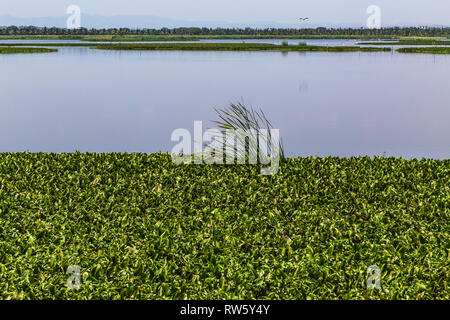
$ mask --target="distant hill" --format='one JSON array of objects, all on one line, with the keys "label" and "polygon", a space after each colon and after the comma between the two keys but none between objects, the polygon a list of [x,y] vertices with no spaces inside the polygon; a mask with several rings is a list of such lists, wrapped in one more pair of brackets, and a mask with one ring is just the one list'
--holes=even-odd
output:
[{"label": "distant hill", "polygon": [[[319,27],[336,28],[358,28],[365,27],[364,22],[356,23],[352,22],[344,23],[322,22],[313,20],[291,24],[286,24],[273,21],[260,21],[236,23],[224,21],[194,21],[173,19],[150,15],[124,15],[108,16],[93,14],[82,14],[81,19],[82,26],[86,28],[94,28],[98,29],[105,28],[122,28],[142,29],[147,28],[152,29],[186,27],[203,27],[214,28],[218,27],[229,28],[243,28],[247,27],[254,28],[315,28]],[[68,16],[38,17],[17,17],[0,13],[0,26],[23,26],[52,27],[65,28]],[[391,27],[396,26],[400,27],[415,26],[420,26],[416,23],[405,23],[407,22],[394,25],[384,25],[384,27]],[[444,25],[429,25],[427,27],[444,27]]]},{"label": "distant hill", "polygon": [[[241,27],[245,26],[254,27],[260,26],[261,27],[290,27],[276,22],[257,22],[248,24],[239,24],[222,21],[190,21],[178,20],[149,15],[125,15],[109,16],[86,14],[82,14],[81,19],[82,26],[86,28],[118,28],[122,27],[127,28],[161,28],[165,27],[169,28],[184,27]],[[15,17],[8,15],[0,15],[0,26],[27,26],[31,25],[39,27],[58,27],[62,28],[66,26],[66,21],[68,16],[46,17],[27,18]]]},{"label": "distant hill", "polygon": [[[224,21],[197,21],[179,20],[149,15],[127,15],[107,16],[91,14],[82,14],[81,19],[82,26],[86,28],[118,28],[122,27],[127,28],[148,28],[157,29],[165,27],[169,28],[186,27],[204,27],[213,28],[217,27],[230,28],[243,28],[247,27],[256,28],[302,28],[331,27],[338,27],[361,28],[363,24],[352,23],[340,24],[335,24],[323,22],[301,22],[294,24],[285,24],[274,21],[259,21],[244,23],[235,23]],[[40,17],[16,17],[9,15],[0,15],[0,26],[25,26],[48,27],[57,27],[62,28],[66,27],[66,21],[68,16]]]}]

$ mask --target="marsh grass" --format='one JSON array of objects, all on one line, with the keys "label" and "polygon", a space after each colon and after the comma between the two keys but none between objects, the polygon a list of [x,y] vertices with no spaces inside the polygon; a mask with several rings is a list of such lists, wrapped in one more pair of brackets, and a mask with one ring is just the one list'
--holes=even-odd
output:
[{"label": "marsh grass", "polygon": [[34,53],[46,53],[55,52],[59,51],[57,49],[39,48],[19,47],[1,47],[0,45],[0,54],[15,54]]},{"label": "marsh grass", "polygon": [[[219,120],[212,121],[220,130],[223,136],[225,136],[228,130],[243,130],[249,134],[249,139],[255,139],[252,141],[259,141],[256,145],[246,142],[244,145],[224,143],[224,148],[229,148],[232,150],[239,156],[245,157],[251,154],[258,156],[263,152],[263,145],[267,147],[267,152],[269,156],[275,154],[271,144],[272,138],[272,134],[271,129],[274,129],[272,124],[267,118],[262,109],[253,109],[253,107],[248,108],[243,103],[231,103],[228,107],[220,108],[214,108],[219,118]],[[285,153],[281,137],[277,145],[278,147],[280,160],[285,158]],[[260,135],[260,129],[267,130],[267,135]]]},{"label": "marsh grass", "polygon": [[450,48],[448,47],[424,47],[420,48],[414,47],[416,48],[402,48],[397,50],[398,52],[403,53],[415,53],[434,54],[450,54]]},{"label": "marsh grass", "polygon": [[17,35],[15,36],[0,36],[0,40],[72,40],[100,42],[117,41],[127,42],[144,41],[197,41],[201,40],[198,37],[186,35],[169,35],[165,36],[161,35]]},{"label": "marsh grass", "polygon": [[357,43],[360,45],[433,45],[446,46],[450,46],[450,41],[441,40],[425,39],[411,39],[407,40],[392,41],[386,42],[363,42]]},{"label": "marsh grass", "polygon": [[336,46],[331,47],[327,46],[309,46],[303,43],[296,45],[283,44],[279,45],[259,43],[107,43],[103,44],[83,43],[52,43],[48,44],[44,43],[11,43],[9,44],[1,44],[1,46],[8,47],[90,47],[91,49],[108,50],[114,50],[161,51],[224,51],[270,51],[287,52],[291,51],[296,52],[380,52],[391,51],[391,48],[381,47]]},{"label": "marsh grass", "polygon": [[391,51],[391,48],[377,47],[378,48],[351,46],[337,46],[333,47],[323,46],[309,46],[304,44],[298,45],[290,45],[284,42],[280,45],[257,43],[156,43],[134,44],[100,44],[93,47],[94,49],[109,50],[170,50],[193,51],[280,51],[285,52],[289,51],[306,52],[312,52],[316,51],[323,52],[359,52],[357,51],[370,52]]}]

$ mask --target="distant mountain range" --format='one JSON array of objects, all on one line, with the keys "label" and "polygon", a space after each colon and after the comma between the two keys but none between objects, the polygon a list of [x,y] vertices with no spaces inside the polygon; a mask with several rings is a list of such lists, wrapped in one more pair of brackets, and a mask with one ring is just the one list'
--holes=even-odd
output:
[{"label": "distant mountain range", "polygon": [[[122,27],[127,28],[153,28],[157,29],[165,27],[169,28],[184,27],[205,27],[214,28],[218,27],[231,28],[243,28],[247,27],[256,28],[276,28],[331,27],[362,27],[364,24],[347,23],[349,24],[339,24],[304,22],[300,22],[296,24],[285,24],[273,21],[260,21],[244,23],[235,23],[224,21],[197,21],[179,20],[149,15],[125,15],[107,16],[92,14],[82,14],[81,19],[82,26],[86,28],[118,28]],[[9,15],[0,15],[0,26],[26,26],[49,27],[66,27],[67,16],[39,17],[16,17]]]},{"label": "distant mountain range", "polygon": [[[106,16],[94,14],[82,14],[81,19],[82,26],[86,28],[128,28],[137,29],[150,28],[159,29],[165,27],[169,28],[184,27],[205,27],[214,28],[218,27],[229,28],[243,28],[247,27],[256,28],[315,28],[319,27],[338,28],[359,28],[364,27],[364,22],[358,23],[335,23],[307,21],[294,24],[285,24],[273,21],[260,21],[244,23],[235,23],[224,21],[197,21],[179,20],[149,15],[126,15]],[[0,14],[0,26],[26,26],[49,27],[58,27],[62,28],[66,27],[67,16],[39,17],[15,17],[10,15]],[[417,23],[403,23],[396,26],[417,26]],[[442,27],[442,25],[431,25],[433,26]]]},{"label": "distant mountain range", "polygon": [[[190,21],[178,20],[149,15],[126,15],[108,16],[89,14],[82,14],[81,19],[82,26],[86,28],[118,28],[122,27],[131,28],[161,28],[165,27],[169,28],[184,27],[233,27],[258,26],[265,27],[269,26],[280,27],[288,27],[285,25],[274,22],[257,22],[249,24],[239,24],[220,21]],[[0,25],[5,26],[15,25],[18,26],[26,26],[31,25],[41,27],[66,27],[66,21],[69,16],[46,17],[26,18],[15,17],[8,15],[0,15]]]}]

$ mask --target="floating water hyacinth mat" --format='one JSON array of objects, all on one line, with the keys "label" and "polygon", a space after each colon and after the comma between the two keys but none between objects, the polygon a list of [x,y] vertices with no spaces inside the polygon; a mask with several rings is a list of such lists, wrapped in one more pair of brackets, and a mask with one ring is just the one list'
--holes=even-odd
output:
[{"label": "floating water hyacinth mat", "polygon": [[[449,299],[450,160],[407,160],[392,158],[287,158],[282,161],[278,175],[262,176],[258,167],[249,165],[174,165],[169,154],[86,154],[0,153],[0,296],[4,299]],[[380,290],[367,288],[367,268],[375,264],[381,270],[381,286]],[[68,286],[71,275],[66,272],[71,265],[80,267],[79,289]]]}]

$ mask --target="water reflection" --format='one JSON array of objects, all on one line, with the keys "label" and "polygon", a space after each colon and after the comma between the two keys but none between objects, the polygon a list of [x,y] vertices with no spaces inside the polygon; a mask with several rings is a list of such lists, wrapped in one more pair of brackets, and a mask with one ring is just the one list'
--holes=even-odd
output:
[{"label": "water reflection", "polygon": [[216,118],[213,109],[244,98],[247,104],[263,108],[276,127],[280,128],[288,155],[305,156],[311,155],[326,156],[383,155],[409,157],[450,158],[450,91],[448,85],[449,56],[405,55],[386,53],[307,53],[282,55],[278,52],[150,52],[104,51],[76,47],[60,48],[58,53],[34,55],[0,55],[0,152],[21,151],[72,152],[76,150],[96,152],[154,152],[170,150],[173,145],[170,141],[171,132],[177,128],[192,129],[194,119],[205,121]]}]

